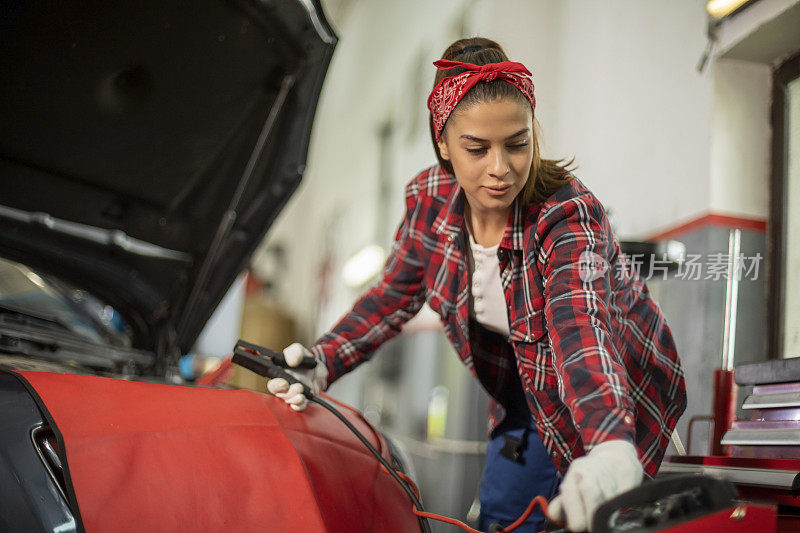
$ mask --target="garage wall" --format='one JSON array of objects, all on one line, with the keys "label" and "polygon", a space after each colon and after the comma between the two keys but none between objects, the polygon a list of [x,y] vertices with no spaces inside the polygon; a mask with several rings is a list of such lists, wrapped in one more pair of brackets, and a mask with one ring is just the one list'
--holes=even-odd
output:
[{"label": "garage wall", "polygon": [[[629,0],[598,2],[554,0],[491,0],[448,2],[398,2],[364,0],[351,4],[338,32],[342,38],[327,78],[312,138],[309,166],[303,184],[272,229],[266,243],[280,243],[287,247],[289,270],[279,286],[279,299],[307,325],[301,329],[309,343],[353,303],[360,291],[342,288],[340,273],[343,262],[362,247],[375,241],[388,246],[387,234],[396,227],[402,212],[402,186],[415,172],[435,161],[427,134],[425,101],[434,76],[431,64],[458,35],[482,35],[498,40],[512,57],[529,65],[534,75],[538,101],[537,116],[543,131],[545,155],[552,157],[576,156],[579,175],[613,211],[620,238],[641,238],[705,212],[711,204],[709,178],[712,72],[697,73],[695,67],[706,44],[704,2],[697,0],[668,2]],[[390,172],[392,183],[388,208],[378,213],[379,129],[387,123],[393,126]],[[322,296],[317,285],[323,256],[331,278]],[[376,228],[387,228],[378,236]]]},{"label": "garage wall", "polygon": [[712,74],[707,70],[701,74],[695,69],[706,44],[704,1],[692,0],[664,2],[652,0],[614,0],[596,3],[579,0],[512,0],[480,3],[481,12],[474,17],[479,33],[499,36],[512,52],[531,66],[536,81],[538,112],[551,156],[575,155],[580,166],[576,174],[615,212],[618,233],[624,238],[642,238],[677,221],[691,218],[707,210],[710,201],[708,181],[712,86]]},{"label": "garage wall", "polygon": [[768,64],[732,59],[720,58],[713,63],[714,78],[713,129],[710,152],[712,162],[709,180],[711,194],[709,208],[715,212],[768,218],[771,126],[769,122],[771,94],[771,68]]},{"label": "garage wall", "polygon": [[[287,268],[277,280],[275,298],[300,322],[300,341],[309,345],[347,311],[361,292],[343,285],[340,272],[345,260],[368,243],[386,246],[402,214],[402,186],[420,169],[436,161],[428,138],[425,102],[433,77],[432,63],[455,37],[477,35],[498,39],[513,60],[523,61],[533,71],[546,157],[576,156],[577,174],[613,212],[618,238],[628,240],[661,236],[685,240],[690,254],[726,253],[729,228],[744,226],[743,253],[766,254],[765,225],[768,204],[769,94],[771,67],[797,37],[797,31],[779,29],[800,7],[798,0],[761,0],[723,25],[704,71],[696,69],[707,43],[704,0],[604,0],[463,0],[448,2],[353,0],[338,29],[341,40],[330,69],[312,136],[308,170],[300,189],[271,230],[263,248],[279,244],[287,250]],[[690,414],[709,412],[710,370],[718,363],[725,281],[703,280],[697,284],[675,279],[664,283],[652,282],[689,371]],[[764,359],[764,298],[766,265],[762,263],[761,277],[742,290],[741,319],[736,342],[744,361]],[[380,177],[388,181],[386,204],[381,204]]]},{"label": "garage wall", "polygon": [[[435,2],[375,0],[352,2],[336,31],[340,38],[322,94],[311,140],[308,168],[301,186],[270,231],[263,247],[279,244],[285,248],[288,268],[276,286],[276,297],[300,322],[304,342],[311,342],[353,303],[360,291],[343,286],[341,272],[344,261],[366,245],[377,243],[387,248],[404,209],[403,186],[414,174],[434,161],[427,130],[426,98],[432,84],[434,67],[430,63],[460,34],[464,12],[471,4],[466,1]],[[391,125],[388,156],[381,162],[381,129]],[[380,203],[380,173],[383,164],[389,180],[384,208]],[[329,277],[325,287],[320,286],[323,270]]]}]

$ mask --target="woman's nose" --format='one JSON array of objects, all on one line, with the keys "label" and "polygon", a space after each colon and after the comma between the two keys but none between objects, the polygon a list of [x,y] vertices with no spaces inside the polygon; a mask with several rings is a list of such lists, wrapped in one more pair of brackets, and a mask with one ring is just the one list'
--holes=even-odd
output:
[{"label": "woman's nose", "polygon": [[493,154],[489,170],[489,174],[498,178],[503,178],[509,172],[510,168],[503,149],[493,150]]}]

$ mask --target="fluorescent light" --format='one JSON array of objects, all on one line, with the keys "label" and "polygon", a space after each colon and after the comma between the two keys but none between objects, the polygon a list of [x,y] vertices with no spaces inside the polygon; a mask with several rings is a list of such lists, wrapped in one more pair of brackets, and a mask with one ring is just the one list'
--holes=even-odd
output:
[{"label": "fluorescent light", "polygon": [[709,15],[716,19],[721,19],[733,12],[751,0],[709,0],[707,3],[706,8]]},{"label": "fluorescent light", "polygon": [[384,249],[378,245],[370,245],[363,248],[349,259],[345,264],[343,270],[343,278],[345,283],[351,287],[359,287],[368,281],[374,276],[381,271],[383,265],[386,257]]}]

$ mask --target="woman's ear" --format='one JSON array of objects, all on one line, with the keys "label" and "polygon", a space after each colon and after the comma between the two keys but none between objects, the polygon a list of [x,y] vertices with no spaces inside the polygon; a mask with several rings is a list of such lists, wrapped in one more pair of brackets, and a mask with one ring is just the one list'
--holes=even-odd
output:
[{"label": "woman's ear", "polygon": [[437,143],[441,157],[445,160],[449,160],[450,159],[449,154],[449,152],[443,136]]}]

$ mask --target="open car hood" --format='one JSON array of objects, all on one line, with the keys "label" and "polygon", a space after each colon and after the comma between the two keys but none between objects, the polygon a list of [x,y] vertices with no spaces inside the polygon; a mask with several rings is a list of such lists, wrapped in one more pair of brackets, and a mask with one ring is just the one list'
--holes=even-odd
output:
[{"label": "open car hood", "polygon": [[48,272],[94,293],[122,313],[134,329],[136,347],[170,357],[187,352],[216,306],[301,180],[317,101],[337,38],[325,19],[318,0],[199,0],[192,3],[148,0],[143,2],[4,2],[0,10],[0,208],[0,255]]}]

